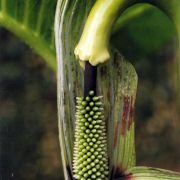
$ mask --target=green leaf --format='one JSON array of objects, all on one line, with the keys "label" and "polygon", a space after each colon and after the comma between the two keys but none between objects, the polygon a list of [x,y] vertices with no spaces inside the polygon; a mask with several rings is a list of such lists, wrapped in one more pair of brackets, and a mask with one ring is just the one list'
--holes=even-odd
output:
[{"label": "green leaf", "polygon": [[178,173],[173,171],[156,168],[148,167],[144,167],[138,166],[140,167],[135,167],[131,169],[128,171],[129,177],[135,180],[179,180],[180,178],[180,173]]},{"label": "green leaf", "polygon": [[109,139],[109,147],[114,147],[110,149],[113,157],[112,163],[113,169],[113,178],[117,178],[123,175],[124,171],[134,166],[136,162],[134,134],[134,123],[135,125],[134,119],[135,103],[137,87],[137,75],[135,70],[133,66],[128,62],[118,55],[116,55],[115,59],[112,63],[112,71],[113,76],[112,78],[113,82],[112,82],[114,86],[112,90],[114,94],[113,96],[114,98],[113,103],[110,108],[112,108],[113,118],[110,120],[109,118],[109,131],[112,131],[112,135],[109,135],[109,137],[114,137]]},{"label": "green leaf", "polygon": [[[87,16],[93,4],[92,0],[84,2],[83,0],[69,1],[68,0],[63,2],[59,1],[56,14],[55,29],[56,44],[58,61],[58,103],[60,143],[61,143],[61,155],[63,159],[65,178],[72,178],[72,164],[74,135],[75,109],[75,98],[83,96],[83,78],[84,70],[80,66],[74,55],[74,49],[80,37]],[[133,114],[137,83],[137,76],[133,66],[118,55],[113,53],[111,60],[101,66],[98,67],[98,75],[97,84],[98,94],[103,96],[103,99],[105,111],[105,118],[107,126],[108,142],[108,148],[111,170],[114,171],[114,176],[119,175],[119,168],[124,170],[135,165],[134,129]],[[113,144],[116,138],[117,144]],[[128,102],[123,101],[124,97]],[[118,129],[115,133],[113,132]]]},{"label": "green leaf", "polygon": [[[160,48],[171,39],[176,37],[175,28],[172,21],[160,10],[151,5],[145,4],[137,4],[127,10],[118,20],[115,27],[115,31],[118,31],[113,36],[113,42],[118,49],[120,49],[121,52],[128,57],[132,57],[137,59],[142,58],[147,55],[156,51]],[[120,28],[123,30],[118,32],[119,31],[116,30]],[[123,44],[118,42],[124,42]],[[128,41],[125,40],[128,39]],[[128,46],[129,48],[126,47]]]},{"label": "green leaf", "polygon": [[[170,0],[172,1],[166,0],[144,0],[144,2],[147,2],[152,4],[159,8],[171,19],[175,26],[177,32],[178,42],[179,44],[180,42],[180,1],[178,0]],[[177,68],[176,70],[177,74],[177,93],[178,105],[180,108],[180,47],[179,45],[176,56],[177,62],[176,60]],[[136,0],[136,2],[139,2],[139,0]]]},{"label": "green leaf", "polygon": [[80,66],[74,55],[74,49],[76,44],[80,37],[85,21],[94,1],[90,0],[86,1],[82,0],[59,0],[57,6],[55,21],[55,33],[57,57],[58,73],[58,105],[59,127],[59,136],[61,148],[61,155],[63,163],[65,179],[73,179],[72,170],[73,147],[74,141],[75,119],[75,107],[76,97],[80,97],[83,96],[83,70]]},{"label": "green leaf", "polygon": [[[72,150],[73,144],[72,140],[73,138],[75,106],[74,101],[76,96],[82,96],[83,82],[83,71],[80,67],[74,56],[74,49],[80,37],[85,20],[87,16],[87,12],[83,9],[88,9],[86,4],[83,5],[83,2],[79,1],[74,2],[70,1],[65,1],[59,7],[60,11],[56,15],[57,19],[56,24],[56,39],[58,59],[58,77],[59,87],[58,94],[59,118],[60,136],[61,146],[63,146],[62,157],[64,157],[64,165],[66,177],[72,177]],[[127,168],[134,166],[135,162],[134,139],[134,130],[133,119],[131,123],[129,117],[125,118],[126,128],[123,128],[123,112],[127,111],[122,109],[125,104],[122,99],[125,97],[121,91],[123,87],[117,87],[118,83],[122,84],[123,80],[122,77],[127,73],[118,73],[122,66],[127,68],[131,73],[132,69],[131,65],[126,66],[125,63],[120,60],[116,62],[116,58],[112,58],[108,63],[104,64],[98,68],[98,92],[103,95],[104,99],[105,113],[105,118],[107,122],[109,155],[111,171],[114,173],[113,178],[121,178]],[[130,101],[135,99],[136,85],[132,86],[132,82],[137,82],[130,78],[136,75],[134,72],[129,76],[131,88],[134,87],[134,92],[128,94]],[[118,143],[113,143],[116,138]],[[119,129],[113,133],[115,128]],[[133,1],[137,3],[142,1]],[[131,94],[133,98],[131,100]],[[122,98],[118,99],[118,96]],[[131,109],[129,106],[127,109]],[[116,110],[119,108],[120,111]],[[77,3],[81,2],[81,4]]]},{"label": "green leaf", "polygon": [[[82,96],[83,92],[83,70],[80,66],[74,55],[74,50],[76,45],[79,40],[85,21],[94,1],[89,1],[77,0],[75,1],[66,0],[62,1],[59,1],[57,9],[55,26],[56,46],[58,65],[58,101],[59,123],[60,139],[65,175],[66,178],[72,178],[72,157],[73,151],[75,112],[75,98],[78,96]],[[104,101],[105,117],[107,126],[108,142],[108,148],[110,163],[110,169],[113,174],[113,178],[118,178],[122,176],[127,169],[135,165],[134,133],[134,124],[132,110],[134,107],[137,83],[137,76],[134,69],[131,64],[128,63],[121,58],[114,57],[114,53],[112,53],[112,58],[107,62],[98,67],[98,94],[103,96]],[[127,97],[129,103],[124,102]],[[137,3],[142,1],[133,1]],[[126,80],[122,79],[126,76]],[[122,92],[123,88],[126,91]]]},{"label": "green leaf", "polygon": [[55,14],[56,0],[40,0],[36,1],[30,0],[0,0],[0,25],[6,28],[10,31],[14,33],[28,44],[40,55],[44,58],[49,66],[55,71],[56,69],[56,58],[55,54],[54,33],[54,18]]}]

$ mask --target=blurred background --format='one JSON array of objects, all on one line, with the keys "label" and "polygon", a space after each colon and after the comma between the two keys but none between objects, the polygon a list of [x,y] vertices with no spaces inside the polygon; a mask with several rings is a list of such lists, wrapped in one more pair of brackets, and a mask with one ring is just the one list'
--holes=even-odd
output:
[{"label": "blurred background", "polygon": [[60,157],[59,143],[58,139],[56,93],[56,76],[40,57],[34,54],[31,49],[15,36],[4,29],[0,29],[0,180],[5,180],[14,179],[18,180],[22,179],[33,180],[37,179],[50,180],[63,179]]},{"label": "blurred background", "polygon": [[[12,34],[4,29],[0,28],[0,180],[8,180],[12,179],[19,180],[34,180],[38,179],[49,180],[63,180],[59,143],[58,138],[56,98],[56,76],[40,57],[35,54],[29,47]],[[176,72],[175,55],[177,47],[177,38],[175,30],[169,19],[156,9],[150,8],[143,16],[137,17],[125,25],[117,35],[112,38],[112,42],[119,48],[124,56],[129,59],[136,68],[139,78],[136,108],[136,140],[137,164],[157,167],[180,171],[180,142],[179,138],[180,132],[180,120],[178,113],[175,90],[176,86]]]}]

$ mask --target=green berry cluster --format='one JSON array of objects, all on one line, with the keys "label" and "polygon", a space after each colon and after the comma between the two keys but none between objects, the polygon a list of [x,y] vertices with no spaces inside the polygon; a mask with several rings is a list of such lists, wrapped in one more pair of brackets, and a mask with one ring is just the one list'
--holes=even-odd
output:
[{"label": "green berry cluster", "polygon": [[108,176],[108,167],[107,146],[106,129],[104,120],[102,103],[100,96],[95,96],[94,91],[90,91],[88,96],[84,99],[80,97],[77,97],[76,116],[75,142],[74,145],[73,164],[74,178],[80,180],[106,180]]}]

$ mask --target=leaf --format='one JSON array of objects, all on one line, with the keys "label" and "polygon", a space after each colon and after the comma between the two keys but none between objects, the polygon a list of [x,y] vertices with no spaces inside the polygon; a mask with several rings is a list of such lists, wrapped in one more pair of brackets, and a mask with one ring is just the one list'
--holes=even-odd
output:
[{"label": "leaf", "polygon": [[82,0],[65,0],[63,1],[59,0],[58,2],[55,21],[55,28],[56,44],[58,72],[58,105],[59,127],[59,136],[61,148],[61,156],[63,161],[63,165],[64,169],[65,179],[73,179],[72,174],[73,171],[72,168],[73,144],[74,140],[75,118],[75,98],[83,96],[83,70],[80,66],[74,55],[74,49],[76,44],[80,37],[84,23],[91,8],[94,2],[95,1],[90,0],[86,1]]},{"label": "leaf", "polygon": [[[162,11],[155,7],[151,5],[145,4],[137,4],[127,10],[118,20],[115,27],[117,32],[117,33],[114,34],[112,38],[113,42],[118,49],[126,56],[130,58],[140,59],[155,51],[156,51],[160,48],[166,43],[170,41],[171,39],[176,37],[175,28],[174,26],[173,28],[173,23]],[[119,32],[118,33],[117,29],[121,28]],[[122,43],[118,42],[123,42],[123,45]]]},{"label": "leaf", "polygon": [[14,33],[28,44],[40,55],[44,58],[49,66],[55,71],[56,69],[56,58],[55,54],[54,33],[54,19],[56,3],[56,0],[40,0],[36,1],[32,0],[0,0],[0,25],[6,28],[10,31]]},{"label": "leaf", "polygon": [[[83,70],[74,56],[74,50],[75,46],[79,40],[85,21],[94,1],[72,0],[58,1],[55,26],[56,48],[58,63],[58,102],[59,124],[60,140],[62,151],[61,151],[63,159],[64,169],[66,179],[72,179],[72,175],[73,171],[72,166],[72,157],[73,151],[75,112],[75,98],[78,96],[82,96],[83,92]],[[134,133],[134,122],[132,112],[134,107],[137,83],[137,76],[132,65],[128,63],[121,58],[116,58],[113,51],[111,60],[98,67],[98,94],[103,96],[104,101],[105,117],[107,127],[109,155],[111,171],[113,178],[117,178],[122,177],[127,169],[135,165]],[[125,90],[125,95],[121,91],[128,85],[130,90]],[[124,82],[123,77],[126,77],[128,80]],[[127,98],[130,103],[126,103],[126,98]],[[141,1],[133,1],[137,3]]]},{"label": "leaf", "polygon": [[[172,20],[174,24],[177,31],[178,43],[180,43],[180,1],[178,0],[169,1],[167,0],[163,0],[157,1],[159,0],[153,0],[152,3],[153,4],[163,10]],[[178,107],[180,107],[180,46],[178,46],[178,48],[176,56],[177,62],[176,60],[177,67],[176,72],[177,70],[177,95],[178,103]]]},{"label": "leaf", "polygon": [[129,176],[130,179],[139,180],[179,180],[180,178],[180,173],[175,172],[173,171],[156,168],[148,167],[144,167],[138,166],[140,167],[135,167],[131,169],[128,171],[129,175],[128,174],[127,177],[128,180],[128,176]]},{"label": "leaf", "polygon": [[[75,46],[79,40],[86,18],[93,4],[92,0],[84,2],[83,0],[69,1],[68,0],[63,2],[59,1],[56,14],[55,28],[56,46],[58,61],[58,102],[59,126],[61,149],[61,155],[63,159],[65,178],[68,179],[72,179],[72,159],[74,135],[75,109],[75,98],[83,95],[83,78],[84,70],[80,67],[79,63],[74,56],[74,50]],[[137,76],[132,65],[120,58],[114,58],[114,54],[113,52],[111,60],[99,67],[98,68],[97,90],[99,95],[103,95],[103,99],[105,111],[105,118],[108,129],[108,138],[109,157],[111,166],[124,168],[125,169],[134,166],[135,162],[134,132],[133,114],[132,113],[134,106],[137,83]],[[128,104],[121,100],[126,97],[129,101],[128,110],[124,109]],[[117,134],[113,134],[115,128],[121,129],[121,133]],[[117,139],[118,145],[114,147],[114,136],[118,136]],[[115,148],[115,154],[111,151]],[[124,125],[122,128],[122,118]],[[126,112],[123,113],[122,107]],[[114,125],[117,121],[118,125]],[[126,116],[123,120],[123,115]]]},{"label": "leaf", "polygon": [[[41,0],[37,1],[31,0],[0,0],[0,25],[6,28],[15,34],[22,39],[28,44],[39,54],[44,58],[49,65],[54,71],[56,68],[54,40],[54,27],[53,29],[54,21],[54,17],[57,0]],[[143,2],[151,3],[154,5],[159,7],[173,19],[178,30],[178,34],[180,34],[180,20],[179,9],[180,5],[178,0],[171,1],[165,0],[167,1],[161,0],[162,1],[152,0],[153,1],[148,0],[144,0]],[[148,9],[144,11],[143,9],[135,9],[130,12],[130,16],[128,14],[121,18],[119,18],[123,20],[119,20],[120,25],[115,27],[116,31],[117,31],[129,22],[134,21],[134,17],[139,17],[146,12]],[[136,0],[137,3],[142,2],[141,0]],[[144,35],[142,33],[142,38]],[[88,1],[85,3],[89,3]],[[179,75],[180,78],[180,72]]]},{"label": "leaf", "polygon": [[133,66],[129,62],[125,60],[117,54],[114,61],[112,59],[112,75],[111,79],[112,83],[112,88],[111,97],[113,97],[111,107],[109,107],[112,114],[112,118],[109,122],[109,129],[111,128],[112,134],[108,136],[113,138],[109,140],[109,147],[111,147],[113,159],[112,162],[113,169],[112,170],[113,174],[113,178],[117,178],[123,175],[124,172],[128,169],[135,166],[136,160],[135,149],[134,128],[135,124],[134,119],[135,104],[137,87],[137,75],[135,70]]}]

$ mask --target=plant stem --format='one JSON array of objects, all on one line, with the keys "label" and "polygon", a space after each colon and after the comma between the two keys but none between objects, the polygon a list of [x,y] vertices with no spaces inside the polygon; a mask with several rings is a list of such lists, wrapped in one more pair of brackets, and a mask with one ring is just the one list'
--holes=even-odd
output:
[{"label": "plant stem", "polygon": [[90,91],[94,91],[95,95],[96,93],[96,86],[97,72],[97,68],[96,66],[92,66],[89,62],[86,62],[85,66],[84,79],[84,98],[87,97]]},{"label": "plant stem", "polygon": [[76,57],[80,59],[82,61],[89,61],[92,65],[96,65],[104,62],[110,58],[109,47],[109,39],[111,34],[113,30],[113,26],[115,22],[118,17],[123,11],[125,9],[130,5],[132,1],[122,0],[98,0],[93,7],[86,22],[81,38],[79,42],[79,43],[75,49],[75,53]]}]

